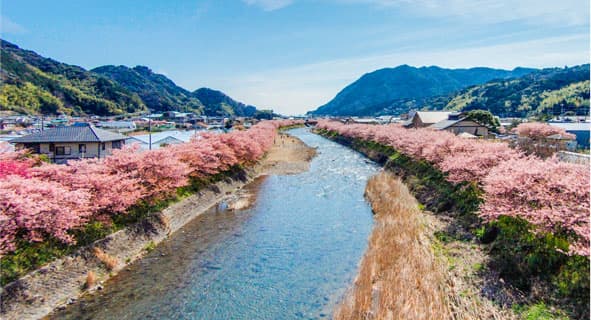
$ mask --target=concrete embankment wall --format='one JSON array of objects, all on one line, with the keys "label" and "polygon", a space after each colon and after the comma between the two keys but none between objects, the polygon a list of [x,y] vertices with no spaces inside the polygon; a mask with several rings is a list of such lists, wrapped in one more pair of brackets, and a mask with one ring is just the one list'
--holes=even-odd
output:
[{"label": "concrete embankment wall", "polygon": [[[193,195],[136,224],[114,233],[88,247],[83,247],[74,254],[59,259],[35,271],[4,287],[0,295],[1,301],[0,319],[36,319],[44,317],[57,307],[64,305],[70,301],[77,298],[86,291],[85,285],[87,274],[92,271],[97,275],[98,283],[107,279],[143,255],[149,247],[159,243],[171,234],[202,213],[219,202],[228,194],[240,188],[254,179],[258,175],[259,169],[244,171],[213,184]],[[97,247],[116,263],[110,271],[96,256]],[[101,286],[96,285],[89,290],[95,290]]]}]

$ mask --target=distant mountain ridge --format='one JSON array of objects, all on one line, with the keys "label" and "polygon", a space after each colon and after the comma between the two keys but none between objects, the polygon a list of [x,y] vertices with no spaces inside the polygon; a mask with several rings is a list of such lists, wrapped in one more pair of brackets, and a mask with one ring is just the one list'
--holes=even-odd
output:
[{"label": "distant mountain ridge", "polygon": [[[447,69],[435,66],[417,68],[405,64],[397,67],[380,69],[364,75],[341,91],[328,103],[309,113],[316,115],[345,115],[362,116],[379,114],[383,109],[392,108],[399,114],[408,111],[410,105],[419,104],[429,98],[446,95],[472,85],[481,84],[494,79],[503,79],[519,77],[535,71],[537,69],[517,68],[512,71],[480,67],[468,69]],[[397,102],[400,102],[400,107],[396,106]]]},{"label": "distant mountain ridge", "polygon": [[16,45],[0,39],[2,64],[0,68],[0,110],[8,110],[28,114],[57,114],[62,113],[76,115],[120,115],[141,112],[181,111],[213,116],[249,116],[257,112],[256,107],[237,102],[220,91],[204,88],[191,92],[177,85],[164,75],[155,73],[149,68],[144,66],[129,67],[108,65],[95,68],[90,71],[78,66],[70,65],[40,56],[33,51],[22,49]]},{"label": "distant mountain ridge", "polygon": [[440,109],[460,111],[466,111],[478,109],[488,110],[494,114],[503,117],[523,117],[532,116],[549,118],[569,112],[574,115],[589,115],[590,64],[564,68],[549,68],[530,73],[519,78],[495,80],[479,85],[468,87],[448,97],[441,97],[440,101],[447,101],[443,107],[428,100],[423,107],[429,109]]}]

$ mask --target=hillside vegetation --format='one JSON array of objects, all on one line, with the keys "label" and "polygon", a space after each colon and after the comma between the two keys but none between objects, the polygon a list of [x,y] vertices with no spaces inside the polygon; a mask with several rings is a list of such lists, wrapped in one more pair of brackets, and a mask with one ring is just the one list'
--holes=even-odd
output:
[{"label": "hillside vegetation", "polygon": [[339,92],[334,99],[310,113],[318,115],[355,115],[360,116],[375,115],[385,113],[403,113],[415,106],[424,104],[430,98],[449,94],[472,85],[481,84],[494,79],[512,78],[531,73],[535,69],[517,68],[511,71],[487,68],[455,69],[447,69],[434,66],[417,68],[406,65],[402,65],[395,68],[385,68],[366,74]]},{"label": "hillside vegetation", "polygon": [[200,88],[193,92],[193,95],[205,104],[205,110],[207,114],[216,115],[221,115],[225,114],[241,116],[253,116],[257,111],[256,107],[238,102],[228,96],[220,91],[207,88]]},{"label": "hillside vegetation", "polygon": [[203,113],[205,107],[200,100],[192,96],[190,92],[178,86],[164,75],[154,73],[152,70],[144,66],[138,66],[131,68],[124,66],[119,66],[107,65],[90,70],[120,84],[128,90],[137,94],[144,102],[149,109],[159,111],[190,111],[199,113]]},{"label": "hillside vegetation", "polygon": [[191,112],[211,116],[250,116],[256,113],[256,108],[236,101],[219,91],[204,88],[191,92],[177,85],[167,77],[153,72],[150,68],[143,66],[130,67],[109,65],[98,67],[89,71],[77,66],[67,64],[43,57],[32,51],[23,49],[7,41],[0,40],[2,50],[0,74],[0,110],[8,110],[26,114],[108,115],[120,115],[132,113],[154,111],[152,112],[173,111]]},{"label": "hillside vegetation", "polygon": [[58,62],[41,56],[32,51],[24,50],[4,40],[0,40],[2,63],[0,73],[0,79],[2,83],[0,90],[0,108],[27,114],[55,114],[59,113],[72,114],[81,114],[112,115],[142,111],[146,111],[146,106],[141,99],[118,84],[108,79],[87,71],[83,68]]},{"label": "hillside vegetation", "polygon": [[[562,69],[556,68],[542,70],[516,79],[498,80],[471,87],[461,91],[452,97],[442,109],[462,111],[478,109],[483,109],[503,117],[549,116],[563,114],[567,112],[579,115],[589,114],[589,64],[585,65]],[[440,109],[436,104],[424,106],[430,109]]]}]

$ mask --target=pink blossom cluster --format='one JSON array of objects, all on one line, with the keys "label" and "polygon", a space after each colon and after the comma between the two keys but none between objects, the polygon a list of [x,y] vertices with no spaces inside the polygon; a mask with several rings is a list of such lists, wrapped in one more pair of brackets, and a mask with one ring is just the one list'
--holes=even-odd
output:
[{"label": "pink blossom cluster", "polygon": [[7,151],[5,152],[0,152],[0,179],[10,175],[16,175],[24,177],[28,177],[30,169],[36,162],[32,159],[26,158],[26,154],[23,152],[15,152]]},{"label": "pink blossom cluster", "polygon": [[522,153],[511,148],[504,143],[484,141],[475,142],[470,139],[459,138],[451,132],[426,129],[407,129],[395,124],[381,126],[358,124],[346,125],[336,121],[318,121],[318,127],[331,131],[335,131],[344,136],[374,141],[391,147],[415,159],[428,161],[439,169],[447,174],[447,179],[451,182],[456,183],[464,181],[472,181],[480,183],[489,170],[500,162],[510,159],[522,157]]},{"label": "pink blossom cluster", "polygon": [[537,226],[544,231],[551,232],[560,229],[564,229],[574,234],[578,240],[571,244],[570,249],[571,253],[589,256],[589,202],[589,167],[575,164],[560,162],[555,159],[549,159],[543,160],[532,156],[506,161],[493,168],[484,180],[485,201],[480,210],[481,216],[490,222],[502,215],[522,218]]},{"label": "pink blossom cluster", "polygon": [[552,135],[560,134],[564,138],[570,139],[574,139],[577,137],[574,135],[566,132],[565,129],[558,127],[549,125],[545,123],[536,122],[520,123],[514,130],[519,136],[526,137],[533,139],[542,139]]},{"label": "pink blossom cluster", "polygon": [[51,237],[67,243],[75,243],[70,231],[80,228],[90,221],[102,221],[108,223],[113,215],[124,214],[132,206],[142,201],[150,203],[173,195],[179,187],[187,186],[190,178],[204,178],[225,171],[234,166],[253,164],[272,146],[277,128],[297,124],[291,120],[262,121],[246,131],[235,131],[225,134],[205,134],[195,137],[191,142],[138,153],[137,146],[125,147],[105,159],[87,159],[71,161],[66,165],[49,164],[45,163],[40,165],[18,153],[13,152],[0,154],[0,255],[15,250],[18,241],[39,242]]},{"label": "pink blossom cluster", "polygon": [[589,194],[590,178],[589,169],[585,166],[558,162],[554,159],[543,160],[533,157],[529,157],[503,143],[459,138],[450,132],[427,129],[406,129],[398,125],[383,125],[345,124],[335,121],[322,120],[317,123],[319,128],[332,131],[347,137],[373,141],[391,147],[414,159],[427,161],[446,174],[447,180],[453,183],[470,182],[478,184],[484,191],[484,201],[480,209],[481,216],[488,222],[502,215],[523,218],[544,231],[552,231],[563,230],[576,236],[570,248],[570,253],[589,256]]}]

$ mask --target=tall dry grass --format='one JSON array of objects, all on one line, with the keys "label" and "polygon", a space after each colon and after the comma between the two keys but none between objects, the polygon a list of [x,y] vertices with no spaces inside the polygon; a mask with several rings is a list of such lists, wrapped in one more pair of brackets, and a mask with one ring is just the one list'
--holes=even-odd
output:
[{"label": "tall dry grass", "polygon": [[87,273],[87,276],[84,284],[84,288],[87,289],[91,289],[96,284],[97,280],[97,276],[95,272],[91,270],[90,269]]},{"label": "tall dry grass", "polygon": [[336,310],[334,319],[453,319],[445,293],[445,273],[431,250],[430,241],[423,230],[424,226],[420,219],[421,215],[417,202],[402,182],[389,173],[383,172],[369,180],[365,192],[375,214],[375,224],[369,243],[369,247],[364,257],[354,286],[344,302]]},{"label": "tall dry grass", "polygon": [[[422,213],[416,200],[399,178],[388,172],[383,172],[369,179],[365,193],[375,215],[375,224],[369,242],[369,246],[361,263],[359,273],[353,286],[335,312],[334,319],[455,319],[463,320],[472,319],[515,319],[515,315],[509,310],[501,310],[490,301],[480,296],[478,287],[473,283],[465,280],[464,275],[456,275],[449,272],[447,258],[434,252],[434,241],[431,237],[435,228],[434,218]],[[460,265],[462,270],[470,269],[469,260]],[[461,263],[462,257],[457,256],[457,262]]]},{"label": "tall dry grass", "polygon": [[429,239],[426,235],[417,202],[402,182],[389,173],[383,172],[369,180],[366,189],[366,195],[375,214],[375,225],[369,242],[369,246],[360,266],[360,271],[353,287],[343,302],[337,309],[334,316],[335,319],[454,319],[448,301],[445,288],[446,282],[444,268],[432,251]]},{"label": "tall dry grass", "polygon": [[113,270],[119,265],[119,261],[114,257],[106,253],[101,249],[97,247],[96,246],[93,250],[94,255],[102,262],[108,271],[112,271]]}]

